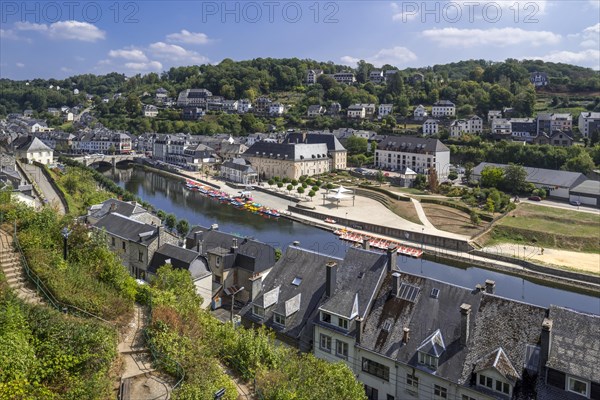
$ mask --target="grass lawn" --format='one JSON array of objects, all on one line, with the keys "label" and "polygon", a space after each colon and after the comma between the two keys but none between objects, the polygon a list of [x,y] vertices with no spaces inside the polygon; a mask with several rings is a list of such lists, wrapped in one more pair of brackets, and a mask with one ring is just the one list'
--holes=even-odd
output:
[{"label": "grass lawn", "polygon": [[534,243],[541,246],[577,251],[600,252],[600,217],[596,214],[528,204],[520,204],[518,208],[497,222],[493,228],[489,242]]},{"label": "grass lawn", "polygon": [[473,225],[469,215],[459,210],[441,205],[435,204],[422,203],[422,207],[429,221],[438,229],[463,235],[472,236],[478,233],[482,228],[484,224],[482,222],[477,226]]},{"label": "grass lawn", "polygon": [[390,204],[388,208],[396,214],[405,219],[409,221],[418,224],[422,224],[419,218],[416,210],[411,200],[410,202],[395,200],[390,199]]},{"label": "grass lawn", "polygon": [[425,195],[426,193],[422,190],[414,188],[406,188],[395,186],[390,186],[386,188],[392,192],[403,193],[401,194],[421,195]]}]

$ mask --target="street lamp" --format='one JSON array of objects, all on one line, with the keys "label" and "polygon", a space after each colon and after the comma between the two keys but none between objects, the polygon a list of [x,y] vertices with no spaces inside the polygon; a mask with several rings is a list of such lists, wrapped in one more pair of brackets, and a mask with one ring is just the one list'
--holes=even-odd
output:
[{"label": "street lamp", "polygon": [[61,231],[61,235],[62,235],[64,240],[63,242],[64,246],[63,247],[63,257],[66,262],[67,259],[67,251],[68,253],[67,246],[67,242],[68,238],[71,233],[71,232],[67,227],[63,227],[63,228]]},{"label": "street lamp", "polygon": [[233,324],[234,309],[235,295],[245,289],[246,288],[242,287],[236,290],[231,293],[231,313],[230,320]]}]

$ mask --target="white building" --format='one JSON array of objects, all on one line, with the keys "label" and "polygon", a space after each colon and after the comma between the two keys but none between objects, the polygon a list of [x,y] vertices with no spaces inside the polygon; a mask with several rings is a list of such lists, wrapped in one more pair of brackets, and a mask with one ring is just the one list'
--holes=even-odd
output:
[{"label": "white building", "polygon": [[238,113],[243,114],[249,112],[252,108],[252,104],[250,100],[248,99],[242,99],[238,101]]},{"label": "white building", "polygon": [[432,110],[432,117],[451,117],[455,116],[456,112],[455,104],[447,100],[440,100],[433,105]]},{"label": "white building", "polygon": [[453,137],[458,137],[463,134],[481,134],[483,130],[483,119],[476,115],[472,115],[469,119],[461,119],[453,121],[450,127],[450,135]]},{"label": "white building", "polygon": [[510,135],[512,131],[511,124],[510,120],[504,119],[494,119],[492,122],[491,126],[492,134],[497,135]]},{"label": "white building", "polygon": [[351,84],[357,81],[356,80],[354,73],[350,72],[340,72],[342,73],[337,73],[333,75],[333,77],[338,83]]},{"label": "white building", "polygon": [[402,170],[400,169],[409,168],[418,173],[423,174],[428,174],[430,168],[435,168],[438,176],[441,180],[449,173],[450,161],[450,150],[440,140],[429,138],[419,138],[408,136],[388,136],[379,143],[375,153],[375,168]]},{"label": "white building", "polygon": [[386,116],[392,114],[393,108],[393,104],[380,104],[378,108],[378,115],[380,119],[384,118]]},{"label": "white building", "polygon": [[499,110],[489,110],[487,116],[488,123],[492,124],[493,121],[498,119],[502,119],[502,112]]},{"label": "white building", "polygon": [[356,104],[348,107],[347,114],[348,118],[357,119],[364,119],[366,116],[366,111],[364,106],[360,104]]},{"label": "white building", "polygon": [[556,130],[567,131],[572,131],[572,115],[569,113],[540,113],[537,118],[538,126],[537,125],[538,131],[537,130],[538,135],[543,132],[548,133],[552,132]]},{"label": "white building", "polygon": [[28,162],[38,162],[45,165],[50,165],[53,161],[53,150],[36,137],[29,136],[15,142],[15,159],[23,159]]},{"label": "white building", "polygon": [[158,109],[156,106],[152,105],[145,105],[143,109],[143,113],[144,117],[154,118],[155,117],[158,115]]},{"label": "white building", "polygon": [[269,107],[269,114],[272,115],[279,116],[284,114],[285,108],[283,104],[279,103],[271,103]]},{"label": "white building", "polygon": [[319,76],[323,75],[323,70],[317,69],[310,69],[312,70],[308,70],[306,80],[307,84],[311,85],[317,83],[317,80]]},{"label": "white building", "polygon": [[422,127],[423,131],[423,135],[435,135],[439,133],[439,120],[433,119],[427,119],[424,123]]},{"label": "white building", "polygon": [[579,116],[578,123],[579,129],[581,134],[585,137],[589,137],[592,132],[599,129],[600,125],[600,112],[582,112]]},{"label": "white building", "polygon": [[207,102],[208,98],[212,97],[212,92],[206,89],[186,89],[179,93],[177,101],[177,105],[181,107],[191,106],[206,107]]},{"label": "white building", "polygon": [[426,109],[423,105],[418,105],[415,109],[413,115],[414,113],[414,118],[418,120],[421,120],[428,116],[428,113]]}]

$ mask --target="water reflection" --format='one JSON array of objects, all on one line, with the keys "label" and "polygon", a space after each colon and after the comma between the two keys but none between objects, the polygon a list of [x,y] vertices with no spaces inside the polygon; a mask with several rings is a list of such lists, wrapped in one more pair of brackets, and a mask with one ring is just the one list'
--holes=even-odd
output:
[{"label": "water reflection", "polygon": [[[343,257],[349,245],[339,240],[332,233],[285,219],[274,219],[252,213],[219,203],[215,198],[209,198],[198,192],[190,192],[178,181],[150,172],[139,169],[122,170],[117,168],[103,171],[121,186],[150,203],[156,208],[176,215],[178,219],[184,218],[192,225],[208,226],[218,224],[220,230],[252,237],[282,249],[298,240],[302,247],[331,256]],[[474,267],[461,268],[426,260],[419,260],[399,256],[399,267],[404,271],[433,278],[473,289],[476,284],[483,284],[486,279],[496,280],[496,293],[503,296],[546,307],[554,304],[600,314],[600,299],[598,298],[551,287],[510,275]]]}]

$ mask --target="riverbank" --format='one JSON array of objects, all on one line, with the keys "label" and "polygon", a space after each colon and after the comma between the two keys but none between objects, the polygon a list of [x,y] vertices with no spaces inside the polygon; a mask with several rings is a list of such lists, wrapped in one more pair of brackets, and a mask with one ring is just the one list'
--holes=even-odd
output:
[{"label": "riverbank", "polygon": [[[430,244],[411,239],[426,231],[423,226],[419,226],[419,230],[407,238],[379,234],[361,229],[351,229],[358,233],[386,240],[398,241],[411,247],[422,248],[428,257],[440,257],[462,262],[468,265],[477,266],[489,270],[549,283],[553,286],[565,288],[598,296],[600,292],[600,285],[593,283],[593,279],[598,277],[589,277],[589,282],[585,276],[583,280],[571,279],[557,274],[551,267],[539,266],[539,270],[532,270],[517,264],[518,259],[513,262],[502,260],[497,260],[481,255],[476,255],[471,251],[459,251],[438,245],[440,241]],[[354,206],[326,208],[327,215],[335,220],[337,224],[329,224],[324,222],[323,218],[315,218],[296,212],[286,213],[286,218],[314,227],[331,232],[337,229],[346,228],[350,226],[341,222],[348,215],[347,221],[353,221],[366,227],[374,221],[379,221],[383,218],[380,214],[384,214],[388,221],[382,226],[398,226],[398,219],[392,220],[390,215],[385,214],[380,204],[372,200],[356,196]],[[255,201],[273,209],[286,210],[290,206],[294,206],[295,202],[270,194],[268,190],[252,191]],[[228,186],[222,181],[185,171],[187,177],[206,182],[218,187],[229,194],[234,195],[238,193],[239,189]],[[147,169],[163,174],[176,175],[174,176],[183,183],[185,179],[183,175],[145,166]],[[317,201],[303,201],[299,203],[318,210]],[[427,234],[435,236],[435,231]]]}]

